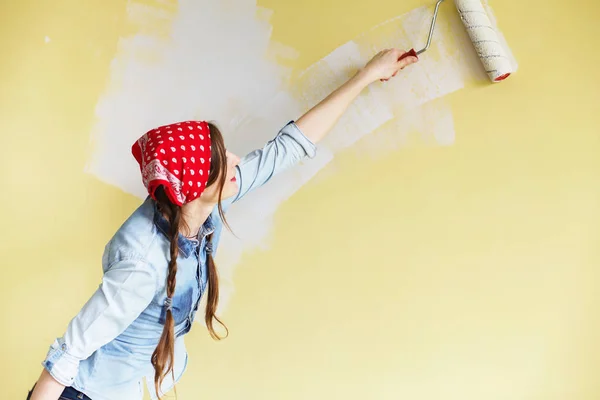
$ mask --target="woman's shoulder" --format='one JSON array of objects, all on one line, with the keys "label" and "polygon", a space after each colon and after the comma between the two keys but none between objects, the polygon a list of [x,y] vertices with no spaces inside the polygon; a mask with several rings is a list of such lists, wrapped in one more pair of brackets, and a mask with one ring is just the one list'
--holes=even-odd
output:
[{"label": "woman's shoulder", "polygon": [[148,259],[150,253],[157,236],[157,231],[154,222],[154,206],[151,198],[147,198],[124,222],[118,229],[105,247],[103,258],[103,265],[105,269],[110,265],[116,262],[129,259],[134,260],[141,260]]}]

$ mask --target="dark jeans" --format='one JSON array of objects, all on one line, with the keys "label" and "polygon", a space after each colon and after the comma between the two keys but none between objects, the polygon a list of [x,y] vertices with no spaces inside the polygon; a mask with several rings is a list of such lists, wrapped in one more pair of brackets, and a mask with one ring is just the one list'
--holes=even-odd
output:
[{"label": "dark jeans", "polygon": [[[89,397],[82,393],[71,387],[66,387],[59,398],[59,400],[91,400]],[[27,399],[28,400],[29,400],[35,387],[35,384],[34,386],[28,394]]]}]

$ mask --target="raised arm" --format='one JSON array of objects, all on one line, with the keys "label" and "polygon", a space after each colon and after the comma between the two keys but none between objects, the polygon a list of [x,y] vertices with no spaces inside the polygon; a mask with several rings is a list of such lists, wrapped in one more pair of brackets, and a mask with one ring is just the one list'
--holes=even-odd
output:
[{"label": "raised arm", "polygon": [[398,49],[387,49],[378,53],[360,70],[350,79],[302,116],[296,122],[299,129],[314,143],[320,141],[333,127],[349,106],[365,87],[378,80],[385,81],[396,75],[398,71],[419,60],[415,57],[408,57],[400,59],[405,52]]},{"label": "raised arm", "polygon": [[240,191],[233,201],[237,201],[251,191],[263,185],[279,172],[297,164],[301,159],[314,157],[316,153],[315,144],[319,141],[328,133],[354,100],[366,86],[378,80],[386,81],[396,75],[398,71],[419,60],[415,57],[400,58],[405,54],[402,50],[394,49],[387,49],[378,53],[361,69],[350,79],[295,121],[288,123],[273,140],[269,141],[263,148],[254,151],[243,157],[237,168],[237,177]]}]

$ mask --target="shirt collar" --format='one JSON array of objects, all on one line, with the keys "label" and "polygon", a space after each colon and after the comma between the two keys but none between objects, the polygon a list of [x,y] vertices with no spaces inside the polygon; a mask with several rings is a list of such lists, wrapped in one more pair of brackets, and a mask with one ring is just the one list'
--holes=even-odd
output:
[{"label": "shirt collar", "polygon": [[[205,237],[215,231],[215,227],[212,216],[210,214],[207,219],[201,227],[196,239],[190,239],[179,233],[178,238],[178,246],[180,250],[186,258],[190,256],[202,240]],[[165,235],[168,240],[169,238],[169,230],[170,228],[169,223],[165,217],[158,210],[156,202],[152,200],[154,211],[154,223],[160,232]]]}]

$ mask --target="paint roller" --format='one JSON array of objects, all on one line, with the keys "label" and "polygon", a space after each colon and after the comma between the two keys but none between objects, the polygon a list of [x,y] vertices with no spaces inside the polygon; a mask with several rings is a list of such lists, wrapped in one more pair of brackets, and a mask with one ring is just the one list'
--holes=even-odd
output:
[{"label": "paint roller", "polygon": [[[490,79],[494,82],[500,82],[509,77],[513,71],[511,62],[507,56],[504,49],[499,40],[498,35],[493,26],[480,0],[454,0],[457,10],[480,59]],[[402,59],[411,56],[417,57],[429,49],[431,42],[435,26],[440,5],[445,0],[438,0],[436,4],[429,33],[428,39],[425,47],[418,51],[412,49],[399,58]]]}]

